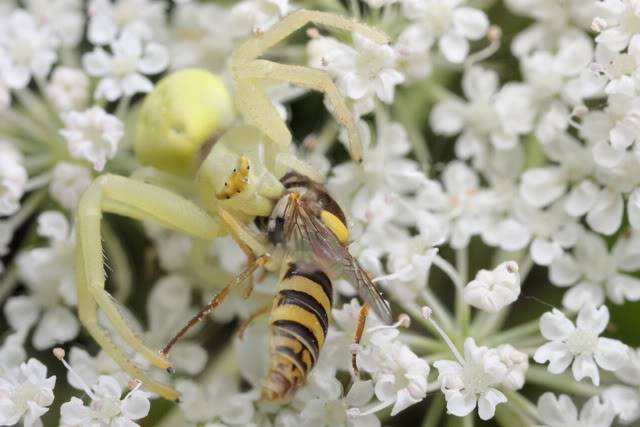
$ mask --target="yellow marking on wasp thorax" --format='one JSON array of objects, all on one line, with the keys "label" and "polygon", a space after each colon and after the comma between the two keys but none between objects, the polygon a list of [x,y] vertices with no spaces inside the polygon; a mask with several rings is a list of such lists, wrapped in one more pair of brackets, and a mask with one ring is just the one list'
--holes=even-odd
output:
[{"label": "yellow marking on wasp thorax", "polygon": [[233,171],[225,183],[223,190],[215,194],[216,198],[220,200],[230,198],[234,195],[243,191],[248,184],[248,178],[250,167],[249,161],[247,157],[243,155],[244,156],[240,156],[238,167],[233,169]]},{"label": "yellow marking on wasp thorax", "polygon": [[[322,326],[314,314],[299,306],[291,304],[287,304],[276,307],[271,313],[270,323],[273,323],[279,320],[290,321],[296,321],[307,327],[312,333],[318,344],[318,350],[322,347],[325,338],[323,328]],[[304,337],[297,337],[300,341],[305,342]],[[313,344],[307,343],[311,346]]]},{"label": "yellow marking on wasp thorax", "polygon": [[278,289],[278,291],[287,290],[292,290],[306,293],[316,300],[322,307],[329,316],[331,309],[331,302],[321,285],[306,277],[295,275],[280,282]]},{"label": "yellow marking on wasp thorax", "polygon": [[323,210],[320,215],[322,221],[333,233],[342,243],[346,243],[349,237],[349,232],[347,226],[336,216],[327,210]]}]

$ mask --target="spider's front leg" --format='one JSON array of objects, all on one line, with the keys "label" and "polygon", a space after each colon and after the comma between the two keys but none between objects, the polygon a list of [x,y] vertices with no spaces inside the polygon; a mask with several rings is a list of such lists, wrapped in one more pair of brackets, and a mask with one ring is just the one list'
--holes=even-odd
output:
[{"label": "spider's front leg", "polygon": [[248,40],[235,50],[232,59],[232,70],[237,86],[237,108],[248,122],[257,127],[280,146],[288,146],[292,139],[291,133],[278,114],[271,101],[264,92],[264,87],[274,81],[288,82],[325,93],[333,108],[336,119],[348,131],[352,157],[359,162],[362,157],[362,147],[353,115],[329,74],[323,71],[301,66],[285,65],[258,59],[265,51],[307,24],[312,23],[353,32],[357,32],[377,43],[388,43],[388,38],[383,32],[345,17],[325,12],[298,10],[286,16],[267,31]]},{"label": "spider's front leg", "polygon": [[176,400],[178,396],[177,392],[166,385],[152,379],[138,368],[113,341],[106,330],[98,323],[97,312],[98,307],[102,310],[117,332],[133,350],[139,353],[154,366],[163,369],[168,369],[172,366],[163,355],[147,347],[127,324],[110,294],[105,289],[105,275],[100,225],[103,212],[109,212],[141,220],[151,220],[174,230],[205,239],[212,239],[225,233],[224,226],[190,201],[165,189],[128,178],[112,175],[103,175],[95,180],[83,195],[80,201],[77,220],[76,269],[76,282],[80,320],[99,345],[131,376],[141,380],[149,390],[171,400]]}]

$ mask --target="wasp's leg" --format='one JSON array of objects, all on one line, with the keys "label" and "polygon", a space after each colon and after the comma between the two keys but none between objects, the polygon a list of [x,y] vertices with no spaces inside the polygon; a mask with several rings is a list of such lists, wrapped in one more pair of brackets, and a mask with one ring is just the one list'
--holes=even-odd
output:
[{"label": "wasp's leg", "polygon": [[239,326],[237,333],[238,337],[242,340],[245,331],[250,324],[257,318],[262,315],[269,313],[274,304],[266,304],[256,309],[253,313],[252,312],[247,319],[243,320]]},{"label": "wasp's leg", "polygon": [[236,76],[239,88],[245,86],[252,96],[238,97],[238,108],[243,115],[263,132],[280,145],[288,145],[291,140],[291,134],[275,109],[271,101],[263,92],[259,95],[256,95],[263,90],[258,82],[282,81],[302,86],[325,93],[332,107],[337,121],[346,128],[349,138],[351,155],[354,160],[360,161],[362,157],[362,146],[353,114],[350,110],[343,96],[328,73],[324,71],[302,66],[280,64],[275,62],[264,60],[252,60],[236,70]]},{"label": "wasp's leg", "polygon": [[242,283],[250,277],[256,269],[264,265],[269,259],[269,255],[264,254],[256,258],[254,262],[250,264],[236,277],[217,294],[214,297],[209,303],[200,309],[178,333],[172,338],[168,342],[160,352],[161,355],[165,357],[181,337],[185,335],[188,331],[202,320],[218,306],[222,303],[232,288]]},{"label": "wasp's leg", "polygon": [[103,212],[112,212],[137,219],[155,221],[170,228],[203,238],[212,239],[225,233],[224,228],[219,221],[211,217],[190,201],[164,189],[128,178],[111,175],[105,175],[96,179],[82,196],[78,209],[76,247],[76,284],[78,296],[78,307],[80,320],[94,338],[115,361],[131,375],[143,381],[148,389],[169,399],[174,399],[178,396],[175,391],[143,374],[111,340],[106,331],[97,321],[97,308],[101,309],[112,324],[116,332],[121,335],[134,351],[138,352],[154,366],[165,369],[170,368],[170,364],[166,358],[148,347],[144,343],[129,327],[119,311],[114,300],[105,289],[105,277],[101,231],[101,221]]},{"label": "wasp's leg", "polygon": [[384,44],[389,42],[387,35],[383,32],[374,28],[345,17],[330,13],[317,11],[313,11],[301,9],[291,13],[283,18],[272,26],[266,31],[246,41],[235,50],[232,57],[232,67],[237,67],[243,64],[259,57],[268,49],[274,46],[294,32],[308,24],[312,23],[339,29],[350,32],[357,32],[377,43]]},{"label": "wasp's leg", "polygon": [[352,359],[351,361],[352,365],[353,373],[356,378],[359,378],[359,371],[357,367],[357,350],[356,350],[360,343],[363,334],[366,321],[368,314],[369,308],[368,304],[364,303],[361,307],[359,312],[355,331],[353,340],[354,348],[352,352]]},{"label": "wasp's leg", "polygon": [[[248,265],[255,263],[256,257],[255,253],[266,254],[268,252],[266,244],[262,238],[252,231],[245,225],[239,221],[228,211],[222,208],[218,208],[218,216],[231,236],[248,258]],[[253,276],[251,274],[248,279],[248,285],[244,295],[247,299],[252,293],[254,286]]]}]

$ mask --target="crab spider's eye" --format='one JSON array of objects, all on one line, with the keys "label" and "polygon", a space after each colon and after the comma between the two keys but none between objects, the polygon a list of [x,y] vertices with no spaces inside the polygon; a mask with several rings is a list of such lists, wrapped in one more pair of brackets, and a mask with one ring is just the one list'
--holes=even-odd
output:
[{"label": "crab spider's eye", "polygon": [[161,80],[143,102],[138,118],[134,146],[137,157],[141,163],[150,165],[171,173],[182,175],[189,175],[197,168],[200,150],[203,145],[223,132],[230,124],[234,116],[233,102],[223,82],[219,77],[204,70],[186,69],[171,74]]}]

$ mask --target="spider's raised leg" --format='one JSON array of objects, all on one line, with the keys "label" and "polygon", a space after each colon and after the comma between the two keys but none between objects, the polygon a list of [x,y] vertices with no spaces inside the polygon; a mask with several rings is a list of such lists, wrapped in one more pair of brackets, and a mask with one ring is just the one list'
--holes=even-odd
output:
[{"label": "spider's raised leg", "polygon": [[146,345],[129,327],[119,311],[115,301],[105,289],[105,276],[100,223],[104,212],[110,212],[141,220],[150,220],[175,230],[202,238],[212,239],[225,233],[225,229],[217,219],[211,217],[192,202],[162,188],[120,176],[105,175],[96,179],[83,195],[80,201],[77,220],[76,267],[76,283],[78,298],[78,307],[80,320],[101,347],[130,375],[142,381],[149,390],[174,401],[177,397],[175,390],[150,378],[135,365],[112,340],[107,331],[98,323],[97,308],[101,309],[112,324],[115,330],[133,350],[139,353],[154,366],[164,369],[170,368],[170,364],[166,358]]},{"label": "spider's raised leg", "polygon": [[260,82],[278,81],[291,83],[325,93],[333,110],[336,119],[348,132],[352,158],[358,161],[362,159],[362,147],[353,115],[342,95],[329,74],[324,71],[302,66],[280,64],[275,62],[264,60],[253,60],[237,70],[235,75],[238,79],[238,90],[247,92],[247,95],[239,97],[238,108],[245,118],[280,145],[288,145],[291,140],[291,135],[287,127],[280,118],[271,101],[261,90]]},{"label": "spider's raised leg", "polygon": [[264,92],[264,84],[275,81],[289,82],[325,92],[334,109],[337,120],[347,128],[351,145],[352,157],[356,160],[361,160],[362,152],[354,119],[344,99],[328,74],[322,71],[298,66],[287,66],[267,61],[257,60],[264,52],[307,24],[312,23],[352,32],[357,32],[377,43],[388,43],[388,38],[383,32],[345,17],[325,12],[302,10],[298,10],[286,16],[266,31],[246,41],[236,49],[232,57],[232,71],[238,88],[237,107],[247,121],[254,125],[281,146],[287,146],[291,141],[291,134]]}]

